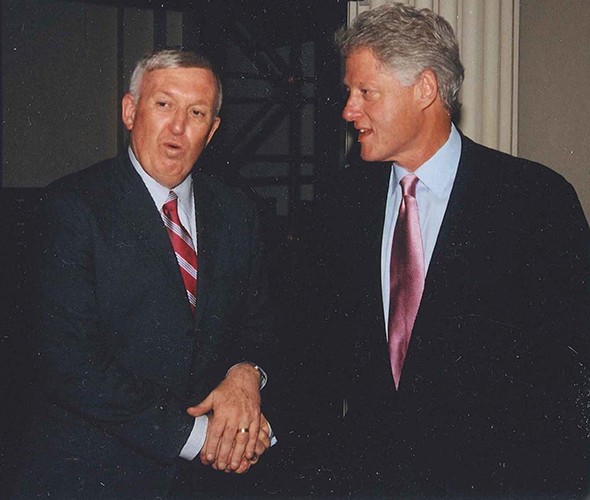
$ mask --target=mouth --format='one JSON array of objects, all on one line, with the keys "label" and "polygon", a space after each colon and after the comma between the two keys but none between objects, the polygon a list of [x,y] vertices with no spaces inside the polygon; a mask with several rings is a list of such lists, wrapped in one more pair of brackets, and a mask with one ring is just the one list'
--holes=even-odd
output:
[{"label": "mouth", "polygon": [[170,141],[168,142],[164,142],[163,146],[165,151],[168,156],[173,158],[176,157],[180,156],[182,154],[183,150],[182,146],[178,143],[176,142]]},{"label": "mouth", "polygon": [[365,138],[371,134],[372,134],[372,130],[367,128],[359,128],[357,129],[358,135],[357,140],[358,142],[362,142]]}]

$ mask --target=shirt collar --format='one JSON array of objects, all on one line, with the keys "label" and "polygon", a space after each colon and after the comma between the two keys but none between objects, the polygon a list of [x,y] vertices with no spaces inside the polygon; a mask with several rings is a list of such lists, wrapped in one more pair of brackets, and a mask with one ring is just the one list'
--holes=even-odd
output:
[{"label": "shirt collar", "polygon": [[191,207],[191,201],[193,193],[193,189],[192,176],[190,175],[181,183],[172,189],[161,185],[146,172],[141,165],[134,154],[130,145],[128,151],[131,162],[135,169],[142,179],[159,210],[160,210],[166,201],[171,190],[177,194],[179,205],[183,208],[186,213],[190,213]]},{"label": "shirt collar", "polygon": [[[451,124],[451,131],[448,139],[442,147],[427,161],[422,165],[413,173],[418,176],[421,182],[436,195],[442,196],[450,190],[456,174],[460,157],[461,149],[461,137],[454,124]],[[396,187],[402,177],[409,172],[395,163],[393,164]]]}]

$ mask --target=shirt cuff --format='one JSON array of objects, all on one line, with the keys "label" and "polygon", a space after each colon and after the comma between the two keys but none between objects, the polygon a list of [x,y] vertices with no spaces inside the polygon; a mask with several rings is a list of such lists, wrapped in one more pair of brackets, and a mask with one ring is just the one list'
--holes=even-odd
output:
[{"label": "shirt cuff", "polygon": [[205,442],[208,424],[208,417],[204,415],[195,418],[194,424],[188,439],[187,441],[181,450],[179,456],[184,459],[191,461],[199,454]]},{"label": "shirt cuff", "polygon": [[270,445],[271,447],[275,445],[277,443],[277,439],[274,433],[270,424],[271,423],[267,421],[269,430]]}]

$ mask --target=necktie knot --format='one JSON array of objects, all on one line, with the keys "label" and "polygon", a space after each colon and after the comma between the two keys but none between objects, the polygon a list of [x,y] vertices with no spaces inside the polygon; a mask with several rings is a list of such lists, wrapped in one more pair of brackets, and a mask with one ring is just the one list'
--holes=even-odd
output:
[{"label": "necktie knot", "polygon": [[402,196],[410,196],[414,198],[416,197],[416,189],[419,179],[416,175],[412,174],[407,174],[400,180],[400,184],[402,189]]},{"label": "necktie knot", "polygon": [[166,200],[161,210],[169,217],[173,214],[177,214],[177,210],[178,196],[174,191],[170,191]]}]

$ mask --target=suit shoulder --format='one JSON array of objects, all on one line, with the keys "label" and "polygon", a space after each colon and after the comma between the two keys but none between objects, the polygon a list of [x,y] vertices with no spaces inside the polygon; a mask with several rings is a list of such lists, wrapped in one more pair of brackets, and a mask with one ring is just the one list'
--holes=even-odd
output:
[{"label": "suit shoulder", "polygon": [[100,192],[104,190],[113,183],[124,167],[125,160],[121,156],[113,158],[107,159],[76,172],[67,175],[52,182],[47,188],[48,191],[53,192],[57,191],[66,192],[81,192],[85,194],[91,194],[95,192]]},{"label": "suit shoulder", "polygon": [[557,226],[556,220],[567,220],[575,232],[580,231],[586,234],[588,226],[577,193],[571,184],[560,174],[546,166],[530,160],[513,156],[475,143],[464,137],[463,150],[460,168],[463,163],[464,178],[471,179],[468,183],[472,191],[472,198],[496,211],[503,211],[507,215],[497,220],[526,220],[526,227],[531,228],[536,225],[547,234],[551,233],[546,229],[552,225]]},{"label": "suit shoulder", "polygon": [[200,172],[194,177],[196,185],[201,184],[204,188],[208,189],[218,203],[223,205],[226,209],[251,212],[257,208],[254,193],[249,196],[241,189],[228,183],[217,176],[207,173]]},{"label": "suit shoulder", "polygon": [[468,159],[470,164],[489,177],[489,181],[493,184],[500,184],[508,189],[512,187],[517,189],[522,193],[538,194],[548,190],[563,189],[572,189],[570,184],[563,176],[547,166],[531,160],[511,155],[474,142],[463,136],[463,153]]},{"label": "suit shoulder", "polygon": [[94,219],[103,217],[112,210],[117,200],[121,199],[125,192],[130,190],[130,181],[135,173],[130,162],[126,163],[124,155],[114,158],[108,159],[56,180],[47,186],[44,191],[40,203],[40,210],[44,212],[43,217],[55,220],[67,217],[80,219],[85,218]]}]

